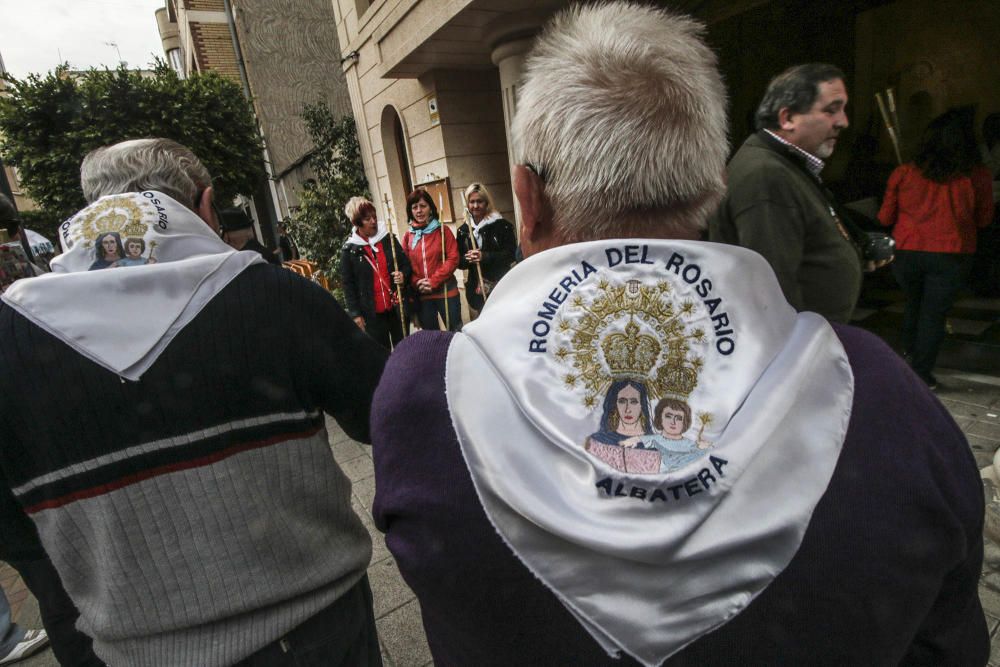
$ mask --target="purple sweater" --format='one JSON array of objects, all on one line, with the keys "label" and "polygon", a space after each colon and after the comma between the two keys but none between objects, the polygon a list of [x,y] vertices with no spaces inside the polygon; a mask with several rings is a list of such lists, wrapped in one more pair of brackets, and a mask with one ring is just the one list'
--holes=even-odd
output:
[{"label": "purple sweater", "polygon": [[[988,632],[976,589],[982,563],[983,496],[975,464],[965,438],[944,408],[888,347],[873,335],[852,327],[835,325],[856,377],[853,411],[844,447],[830,485],[816,509],[799,550],[787,568],[739,616],[674,655],[666,665],[800,664],[819,665],[985,665],[989,654]],[[500,665],[637,665],[631,658],[611,659],[547,588],[526,569],[495,532],[479,502],[453,430],[445,395],[445,361],[452,334],[428,331],[407,339],[392,354],[374,399],[372,429],[377,489],[373,512],[404,577],[419,598],[430,647],[437,667]]]}]

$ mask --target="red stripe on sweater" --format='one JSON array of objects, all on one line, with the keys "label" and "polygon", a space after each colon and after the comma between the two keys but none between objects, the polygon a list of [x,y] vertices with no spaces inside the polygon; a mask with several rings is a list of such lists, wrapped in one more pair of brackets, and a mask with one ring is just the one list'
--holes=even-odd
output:
[{"label": "red stripe on sweater", "polygon": [[307,438],[319,432],[323,427],[318,427],[308,431],[292,434],[282,434],[263,440],[239,444],[199,458],[161,466],[126,476],[112,482],[88,488],[35,504],[24,509],[30,515],[44,510],[57,508],[76,501],[96,497],[154,477],[174,472],[201,467],[215,463],[242,452],[262,448],[290,440]]}]

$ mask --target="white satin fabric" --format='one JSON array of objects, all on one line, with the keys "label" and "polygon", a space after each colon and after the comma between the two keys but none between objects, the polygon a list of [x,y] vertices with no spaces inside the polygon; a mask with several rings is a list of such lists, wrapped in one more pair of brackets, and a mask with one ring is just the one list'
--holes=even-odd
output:
[{"label": "white satin fabric", "polygon": [[373,252],[379,252],[378,243],[385,237],[388,231],[385,221],[378,220],[376,235],[369,238],[365,238],[359,234],[355,227],[347,241],[348,244],[363,246],[367,245],[371,248]]},{"label": "white satin fabric", "polygon": [[502,216],[497,212],[493,212],[483,218],[477,225],[470,213],[467,217],[467,221],[475,237],[476,243],[478,247],[482,247],[482,229],[495,221],[502,219]]},{"label": "white satin fabric", "polygon": [[[796,553],[814,509],[830,481],[848,427],[854,381],[843,347],[827,322],[815,313],[797,313],[785,302],[772,271],[760,255],[740,248],[695,242],[631,240],[581,243],[549,250],[520,263],[499,283],[479,318],[466,326],[449,347],[446,374],[448,403],[461,448],[483,507],[496,529],[520,560],[545,583],[610,655],[623,650],[645,665],[656,665],[738,614],[784,569]],[[702,435],[713,444],[698,461],[664,474],[621,473],[587,453],[581,446],[597,428],[602,406],[586,408],[580,391],[565,384],[566,365],[552,354],[528,351],[537,312],[559,282],[585,261],[596,270],[572,288],[555,319],[598,297],[602,281],[620,284],[631,278],[650,285],[667,278],[679,302],[694,300],[704,312],[694,312],[689,326],[715,326],[695,287],[666,266],[675,252],[712,282],[711,296],[721,298],[716,315],[724,308],[733,329],[734,350],[726,356],[710,345],[699,348],[705,362],[696,387],[687,399],[695,412],[714,416]],[[647,263],[609,265],[607,252],[627,245],[645,247]],[[688,496],[683,485],[706,471],[712,478]],[[626,495],[613,495],[597,484],[607,479]],[[654,488],[665,490],[666,501],[648,501]],[[645,500],[627,495],[636,485],[647,490]]]},{"label": "white satin fabric", "polygon": [[[249,265],[265,262],[258,252],[237,252],[218,238],[210,227],[195,213],[161,192],[146,192],[104,196],[63,224],[60,231],[64,253],[52,260],[52,273],[16,282],[3,295],[3,301],[34,323],[83,355],[124,378],[137,382],[172,340],[216,294]],[[89,270],[95,259],[95,232],[115,231],[121,238],[141,238],[145,244],[144,259],[152,253],[156,263]]]}]

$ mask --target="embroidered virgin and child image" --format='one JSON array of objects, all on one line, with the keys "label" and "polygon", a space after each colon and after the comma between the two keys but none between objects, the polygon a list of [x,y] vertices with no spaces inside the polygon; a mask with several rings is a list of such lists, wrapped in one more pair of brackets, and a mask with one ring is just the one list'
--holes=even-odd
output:
[{"label": "embroidered virgin and child image", "polygon": [[713,444],[702,438],[706,423],[704,419],[694,440],[685,436],[693,425],[692,410],[684,400],[670,398],[660,398],[650,416],[647,388],[640,381],[627,379],[613,382],[606,395],[599,431],[593,432],[585,444],[585,450],[620,471],[646,474],[667,473],[685,466],[701,458]]},{"label": "embroidered virgin and child image", "polygon": [[95,244],[95,260],[88,270],[134,266],[156,263],[151,251],[148,257],[142,256],[146,249],[146,242],[140,237],[127,237],[123,244],[119,232],[105,232],[98,237]]},{"label": "embroidered virgin and child image", "polygon": [[135,201],[120,197],[108,197],[86,209],[76,231],[68,240],[70,246],[78,242],[83,243],[85,248],[93,248],[94,259],[87,270],[138,266],[157,263],[154,253],[157,244],[156,240],[148,242],[144,239],[157,219],[156,208],[144,201]]},{"label": "embroidered virgin and child image", "polygon": [[592,457],[621,472],[637,474],[666,474],[684,467],[704,457],[713,444],[704,435],[712,420],[711,413],[694,413],[688,399],[695,389],[704,363],[705,332],[698,324],[700,314],[694,301],[678,297],[670,283],[644,284],[635,278],[617,286],[604,276],[598,283],[598,294],[589,302],[576,297],[557,325],[565,340],[554,355],[574,370],[563,377],[567,387],[584,389],[584,405],[600,415],[596,429],[583,441],[583,449]]}]

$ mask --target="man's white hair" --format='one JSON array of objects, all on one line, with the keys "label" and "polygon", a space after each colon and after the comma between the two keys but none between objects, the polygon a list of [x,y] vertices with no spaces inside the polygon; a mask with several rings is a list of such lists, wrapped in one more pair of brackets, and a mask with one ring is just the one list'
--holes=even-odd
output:
[{"label": "man's white hair", "polygon": [[528,57],[512,129],[515,163],[529,165],[541,176],[557,230],[564,242],[630,236],[691,236],[704,226],[706,217],[714,210],[724,190],[724,168],[728,150],[725,91],[715,55],[701,38],[704,26],[690,18],[630,2],[611,2],[602,4],[573,6],[556,14],[539,37]]},{"label": "man's white hair", "polygon": [[196,197],[211,184],[211,176],[194,153],[184,146],[172,140],[159,138],[149,138],[125,141],[91,151],[84,159],[81,166],[81,184],[86,201],[92,202],[106,195],[153,190],[163,192],[189,208],[197,208]]}]

